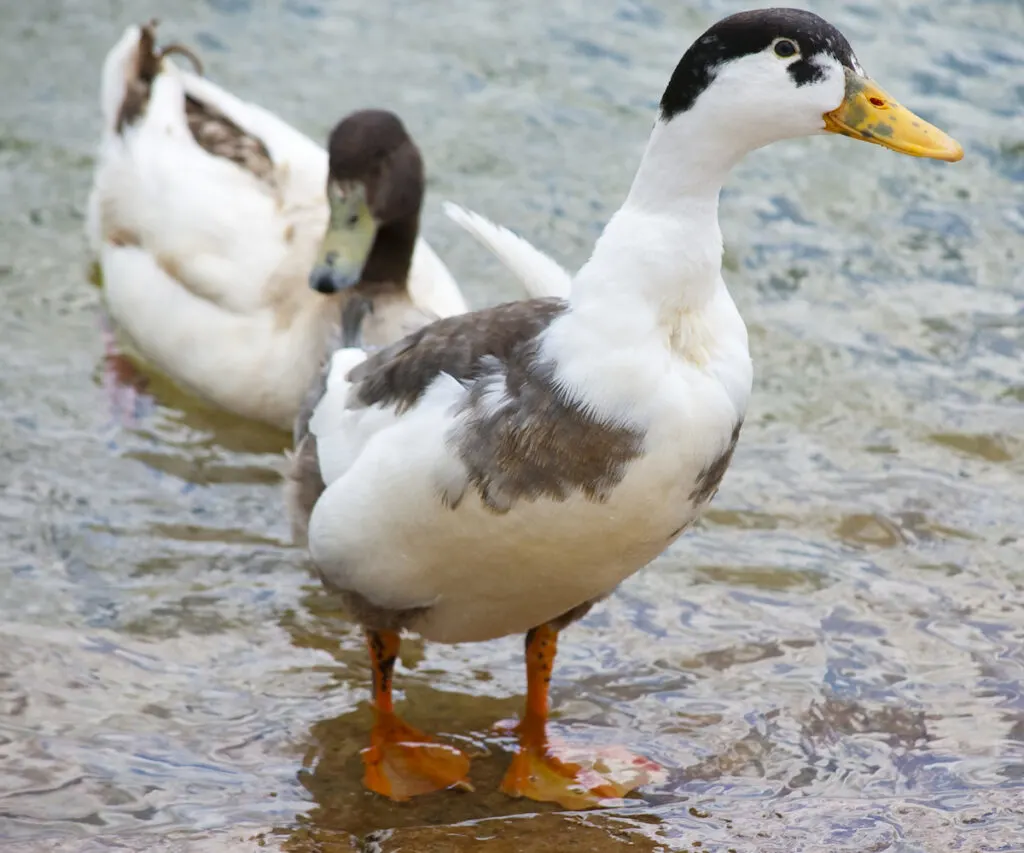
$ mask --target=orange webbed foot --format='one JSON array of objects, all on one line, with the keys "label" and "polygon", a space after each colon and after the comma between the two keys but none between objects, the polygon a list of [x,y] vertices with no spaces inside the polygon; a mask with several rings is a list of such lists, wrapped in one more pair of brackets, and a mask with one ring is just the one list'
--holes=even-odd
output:
[{"label": "orange webbed foot", "polygon": [[361,752],[365,770],[363,782],[368,789],[396,801],[405,801],[414,796],[452,788],[470,791],[472,787],[467,777],[470,761],[462,751],[410,726],[393,714],[381,714],[371,736],[371,745]]},{"label": "orange webbed foot", "polygon": [[660,766],[646,758],[634,755],[621,748],[610,748],[591,752],[569,747],[554,749],[546,743],[538,744],[522,744],[501,784],[502,793],[515,797],[524,797],[543,802],[552,802],[568,809],[583,809],[610,805],[642,785],[649,784],[662,774]]},{"label": "orange webbed foot", "polygon": [[374,679],[373,691],[376,720],[371,735],[371,743],[361,754],[365,769],[363,784],[370,790],[396,801],[404,801],[414,796],[451,788],[473,790],[468,778],[469,758],[457,748],[440,742],[431,736],[408,725],[394,713],[391,686],[391,680],[400,645],[399,634],[389,631],[366,631]]},{"label": "orange webbed foot", "polygon": [[527,693],[526,713],[517,728],[519,749],[501,785],[501,790],[511,796],[556,803],[567,809],[593,808],[621,798],[639,786],[650,783],[662,771],[659,766],[647,759],[635,756],[620,748],[610,748],[592,752],[551,744],[547,737],[548,689],[557,647],[558,630],[552,625],[542,625],[529,631],[526,639]]}]

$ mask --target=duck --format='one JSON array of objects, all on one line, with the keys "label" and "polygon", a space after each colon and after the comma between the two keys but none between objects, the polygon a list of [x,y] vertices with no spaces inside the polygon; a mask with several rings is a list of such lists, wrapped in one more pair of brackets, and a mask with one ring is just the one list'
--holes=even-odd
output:
[{"label": "duck", "polygon": [[[367,347],[392,342],[428,321],[466,312],[468,305],[450,270],[417,230],[424,185],[421,155],[399,123],[374,110],[356,112],[333,129],[325,149],[263,107],[242,100],[203,77],[201,60],[184,44],[157,45],[157,20],[127,27],[104,61],[101,83],[102,136],[88,204],[86,229],[90,251],[98,263],[106,310],[119,338],[134,356],[211,405],[282,430],[292,430],[307,390],[337,343],[343,310],[355,299],[371,317],[361,326]],[[340,184],[328,179],[334,162],[350,178],[362,180],[366,197],[330,197]],[[323,270],[324,250],[334,257],[343,249],[353,252],[329,273]],[[402,287],[383,290],[369,280],[383,275]],[[344,216],[356,216],[359,230],[342,234]],[[536,295],[542,285],[531,271],[526,293]],[[190,71],[170,60],[181,55],[193,65]],[[381,148],[381,159],[367,154]],[[527,261],[530,270],[544,262]]]},{"label": "duck", "polygon": [[[327,349],[314,383],[304,391],[303,402],[292,422],[295,451],[287,456],[300,466],[309,458],[313,439],[307,431],[313,405],[321,396],[331,353],[339,349],[362,353],[380,349],[431,323],[438,315],[410,298],[411,274],[424,188],[424,168],[421,153],[396,113],[384,110],[357,110],[340,121],[328,137],[329,162],[326,189],[329,212],[328,222],[308,278],[310,291],[341,300],[338,329],[322,339]],[[322,484],[296,474],[294,462],[286,467],[286,484],[295,544],[304,544],[306,521]],[[452,305],[451,316],[461,312],[458,305]]]},{"label": "duck", "polygon": [[[746,327],[722,275],[723,240],[718,218],[719,194],[733,167],[749,152],[784,139],[835,133],[910,156],[954,162],[964,157],[959,143],[897,102],[866,74],[847,39],[836,27],[807,10],[775,8],[737,13],[716,22],[683,52],[662,94],[647,146],[623,203],[606,224],[588,259],[566,284],[564,294],[520,300],[443,318],[376,352],[341,347],[333,353],[310,400],[301,475],[317,483],[305,530],[311,562],[326,588],[340,595],[364,633],[372,671],[373,724],[362,756],[364,787],[396,802],[441,789],[470,789],[469,758],[455,747],[406,723],[394,708],[393,681],[403,633],[439,643],[480,642],[513,635],[524,636],[526,694],[514,755],[500,786],[506,794],[580,809],[626,795],[643,780],[610,780],[595,762],[562,760],[548,735],[549,691],[560,634],[683,534],[712,500],[732,460],[750,401],[753,370]],[[515,255],[517,242],[503,237],[491,242],[497,254]]]}]

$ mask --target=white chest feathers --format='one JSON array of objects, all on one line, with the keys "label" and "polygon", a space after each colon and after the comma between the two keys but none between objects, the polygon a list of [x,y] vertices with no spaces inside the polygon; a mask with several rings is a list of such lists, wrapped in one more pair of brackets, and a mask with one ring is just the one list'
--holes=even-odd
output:
[{"label": "white chest feathers", "polygon": [[[378,405],[352,411],[347,415],[381,423],[382,429],[350,449],[345,464],[316,505],[310,524],[311,551],[326,581],[380,612],[407,614],[405,625],[432,640],[454,642],[488,639],[527,630],[605,594],[660,553],[692,521],[714,493],[728,465],[745,410],[751,378],[745,331],[727,294],[711,315],[723,328],[706,335],[698,322],[681,336],[699,359],[684,358],[659,342],[587,351],[585,330],[559,330],[557,320],[549,327],[563,358],[545,361],[545,340],[523,350],[521,359],[487,361],[483,374],[467,386],[441,375],[413,407],[397,417],[382,418]],[[723,330],[736,340],[723,342]]]}]

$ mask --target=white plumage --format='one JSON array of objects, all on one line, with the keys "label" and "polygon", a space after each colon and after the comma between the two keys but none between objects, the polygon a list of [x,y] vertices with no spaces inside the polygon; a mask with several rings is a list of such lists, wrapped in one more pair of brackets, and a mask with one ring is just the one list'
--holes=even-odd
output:
[{"label": "white plumage", "polygon": [[562,298],[568,298],[573,277],[562,266],[519,235],[475,212],[451,202],[445,202],[443,206],[445,213],[453,222],[457,223],[486,247],[522,281],[529,295],[535,297],[556,296]]},{"label": "white plumage", "polygon": [[501,785],[503,792],[573,808],[595,805],[644,783],[643,761],[631,760],[629,778],[615,781],[593,762],[566,764],[555,754],[547,737],[548,691],[559,632],[655,556],[689,525],[714,495],[731,459],[746,412],[753,377],[746,328],[721,276],[722,237],[717,216],[720,190],[730,170],[747,152],[773,141],[830,130],[919,156],[955,160],[963,156],[959,145],[894,102],[865,76],[843,34],[812,13],[786,8],[737,13],[713,26],[686,51],[666,87],[649,143],[625,203],[606,226],[588,262],[569,280],[509,231],[456,207],[447,212],[538,291],[550,287],[564,299],[533,300],[442,320],[369,357],[349,350],[335,354],[303,448],[316,498],[308,524],[309,549],[326,585],[340,592],[366,630],[373,672],[375,723],[363,760],[367,788],[397,800],[447,787],[467,787],[468,757],[401,722],[394,712],[391,679],[403,629],[443,642],[484,640],[514,633],[526,633],[527,699],[518,731],[519,749]]},{"label": "white plumage", "polygon": [[[101,265],[106,303],[113,320],[140,356],[179,384],[222,408],[288,429],[339,321],[338,301],[310,290],[306,281],[327,222],[325,187],[329,165],[324,149],[267,110],[241,100],[213,83],[162,59],[141,116],[129,123],[118,122],[138,75],[141,27],[130,26],[105,59],[101,84],[102,138],[88,208],[87,233],[91,250]],[[265,180],[229,159],[209,153],[194,139],[186,117],[186,96],[214,109],[265,146],[274,168]],[[407,287],[414,305],[440,318],[466,311],[466,302],[447,267],[422,237],[417,240]]]},{"label": "white plumage", "polygon": [[[734,429],[744,417],[752,376],[746,329],[720,275],[721,237],[717,222],[717,176],[694,188],[690,205],[679,205],[674,195],[658,193],[664,164],[677,154],[686,129],[662,125],[655,133],[629,198],[607,226],[591,257],[572,282],[568,310],[539,335],[539,357],[555,366],[555,383],[596,417],[643,433],[643,451],[605,501],[591,501],[578,492],[565,500],[517,500],[505,514],[490,510],[467,481],[467,470],[452,445],[468,386],[442,373],[414,406],[400,415],[389,405],[353,406],[347,375],[354,361],[350,350],[335,354],[326,392],[311,423],[327,488],[315,508],[308,528],[312,556],[329,582],[389,609],[429,608],[409,626],[430,640],[453,642],[481,640],[529,630],[592,598],[602,596],[659,553],[695,518],[701,506],[691,496],[700,473],[728,450]],[[484,406],[504,402],[503,377],[483,396]],[[450,495],[463,496],[452,509]]]}]

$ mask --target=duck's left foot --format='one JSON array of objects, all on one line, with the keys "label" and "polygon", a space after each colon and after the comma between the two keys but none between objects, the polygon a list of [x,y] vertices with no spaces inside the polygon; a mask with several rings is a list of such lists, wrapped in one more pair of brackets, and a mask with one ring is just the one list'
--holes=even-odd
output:
[{"label": "duck's left foot", "polygon": [[502,793],[515,797],[525,797],[538,801],[556,803],[566,809],[581,809],[599,807],[611,800],[618,800],[637,788],[651,782],[662,770],[654,762],[619,749],[599,751],[588,755],[581,750],[558,750],[565,756],[564,760],[556,755],[547,744],[531,744],[523,742],[501,784]]},{"label": "duck's left foot", "polygon": [[379,715],[371,737],[371,745],[361,753],[365,769],[364,784],[368,789],[396,801],[404,801],[414,796],[452,788],[469,791],[473,790],[467,776],[470,763],[469,758],[455,747],[439,742],[432,737],[410,726],[392,713],[384,713]]}]

